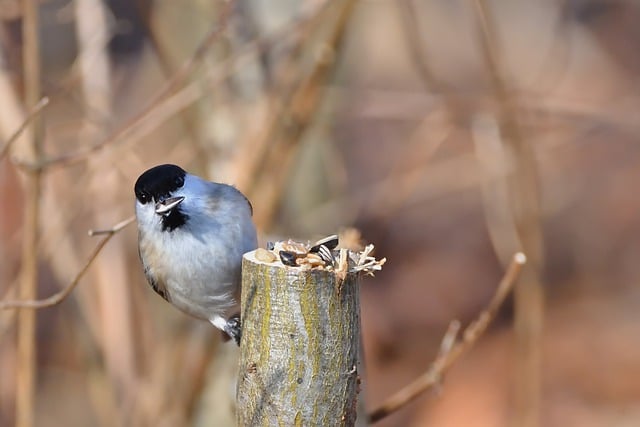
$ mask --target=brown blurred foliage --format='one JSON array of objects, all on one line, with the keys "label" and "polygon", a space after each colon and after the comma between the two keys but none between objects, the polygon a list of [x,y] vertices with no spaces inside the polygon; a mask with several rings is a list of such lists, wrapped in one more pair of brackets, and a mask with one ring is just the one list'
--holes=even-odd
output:
[{"label": "brown blurred foliage", "polygon": [[[109,227],[133,213],[133,182],[144,169],[171,161],[210,179],[235,184],[251,198],[263,241],[274,235],[311,239],[355,225],[388,261],[381,274],[362,283],[362,316],[366,362],[365,395],[370,408],[424,371],[438,351],[440,339],[452,318],[467,322],[487,303],[513,250],[527,245],[512,218],[513,179],[523,170],[508,141],[520,141],[535,172],[534,191],[519,191],[517,201],[538,203],[532,219],[540,252],[536,265],[545,294],[544,326],[540,342],[540,426],[640,424],[639,324],[640,200],[632,188],[640,179],[638,69],[640,7],[634,1],[606,0],[488,1],[490,44],[485,47],[472,1],[450,0],[277,1],[148,1],[50,0],[40,3],[41,85],[51,103],[38,115],[45,125],[44,153],[51,162],[44,171],[40,203],[38,253],[38,296],[52,295],[71,281],[98,242],[86,230]],[[137,256],[135,227],[129,226],[111,239],[72,294],[59,305],[37,311],[37,361],[36,426],[136,425],[221,425],[232,422],[234,349],[223,344],[209,326],[183,316],[154,295],[144,281]],[[492,330],[447,376],[439,393],[429,393],[378,425],[503,426],[514,418],[517,357],[512,306],[504,310]],[[31,134],[27,132],[0,162],[0,300],[16,299],[25,197],[25,149]],[[34,106],[24,104],[20,2],[0,1],[1,14],[0,149]],[[0,425],[14,424],[16,353],[16,311],[5,310],[0,315]],[[486,61],[494,52],[498,67]]]}]

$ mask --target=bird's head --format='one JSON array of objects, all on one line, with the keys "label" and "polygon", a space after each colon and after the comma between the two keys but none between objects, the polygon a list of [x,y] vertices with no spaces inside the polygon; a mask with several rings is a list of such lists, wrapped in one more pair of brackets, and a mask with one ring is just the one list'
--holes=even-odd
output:
[{"label": "bird's head", "polygon": [[188,215],[181,206],[187,197],[185,189],[185,181],[188,175],[183,169],[175,165],[165,164],[151,168],[140,175],[135,184],[134,189],[136,200],[136,215],[139,228],[143,230],[154,230],[158,229],[170,232],[184,225],[188,219]]}]

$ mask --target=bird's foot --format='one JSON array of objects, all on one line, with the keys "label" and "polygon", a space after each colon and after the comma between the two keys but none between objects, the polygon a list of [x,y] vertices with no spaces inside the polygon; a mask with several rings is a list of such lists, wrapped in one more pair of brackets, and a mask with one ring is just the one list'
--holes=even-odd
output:
[{"label": "bird's foot", "polygon": [[239,313],[228,319],[224,328],[224,332],[231,338],[235,341],[239,347],[241,339],[242,333],[242,327]]}]

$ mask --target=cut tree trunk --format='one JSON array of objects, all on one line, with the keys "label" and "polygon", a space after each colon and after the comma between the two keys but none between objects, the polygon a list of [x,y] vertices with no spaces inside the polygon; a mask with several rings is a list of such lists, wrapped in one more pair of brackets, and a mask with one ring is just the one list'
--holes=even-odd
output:
[{"label": "cut tree trunk", "polygon": [[243,333],[240,352],[240,367],[237,392],[237,419],[240,426],[268,425],[272,426],[355,425],[359,385],[360,318],[359,307],[358,273],[349,273],[343,280],[333,271],[284,266],[280,262],[270,264],[258,261],[252,251],[243,258],[242,297],[242,315]]}]

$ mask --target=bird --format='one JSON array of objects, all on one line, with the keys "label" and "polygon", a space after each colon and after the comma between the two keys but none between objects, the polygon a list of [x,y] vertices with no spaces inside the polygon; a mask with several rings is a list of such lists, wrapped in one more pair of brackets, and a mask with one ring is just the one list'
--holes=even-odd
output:
[{"label": "bird", "polygon": [[252,219],[253,210],[248,198],[233,186],[221,183],[211,182],[189,173],[177,165],[163,164],[148,169],[139,176],[134,186],[136,219],[138,231],[138,250],[146,279],[155,292],[178,309],[194,317],[208,321],[240,345],[241,326],[238,312],[241,281],[242,255],[257,248],[257,238],[256,229]]}]

